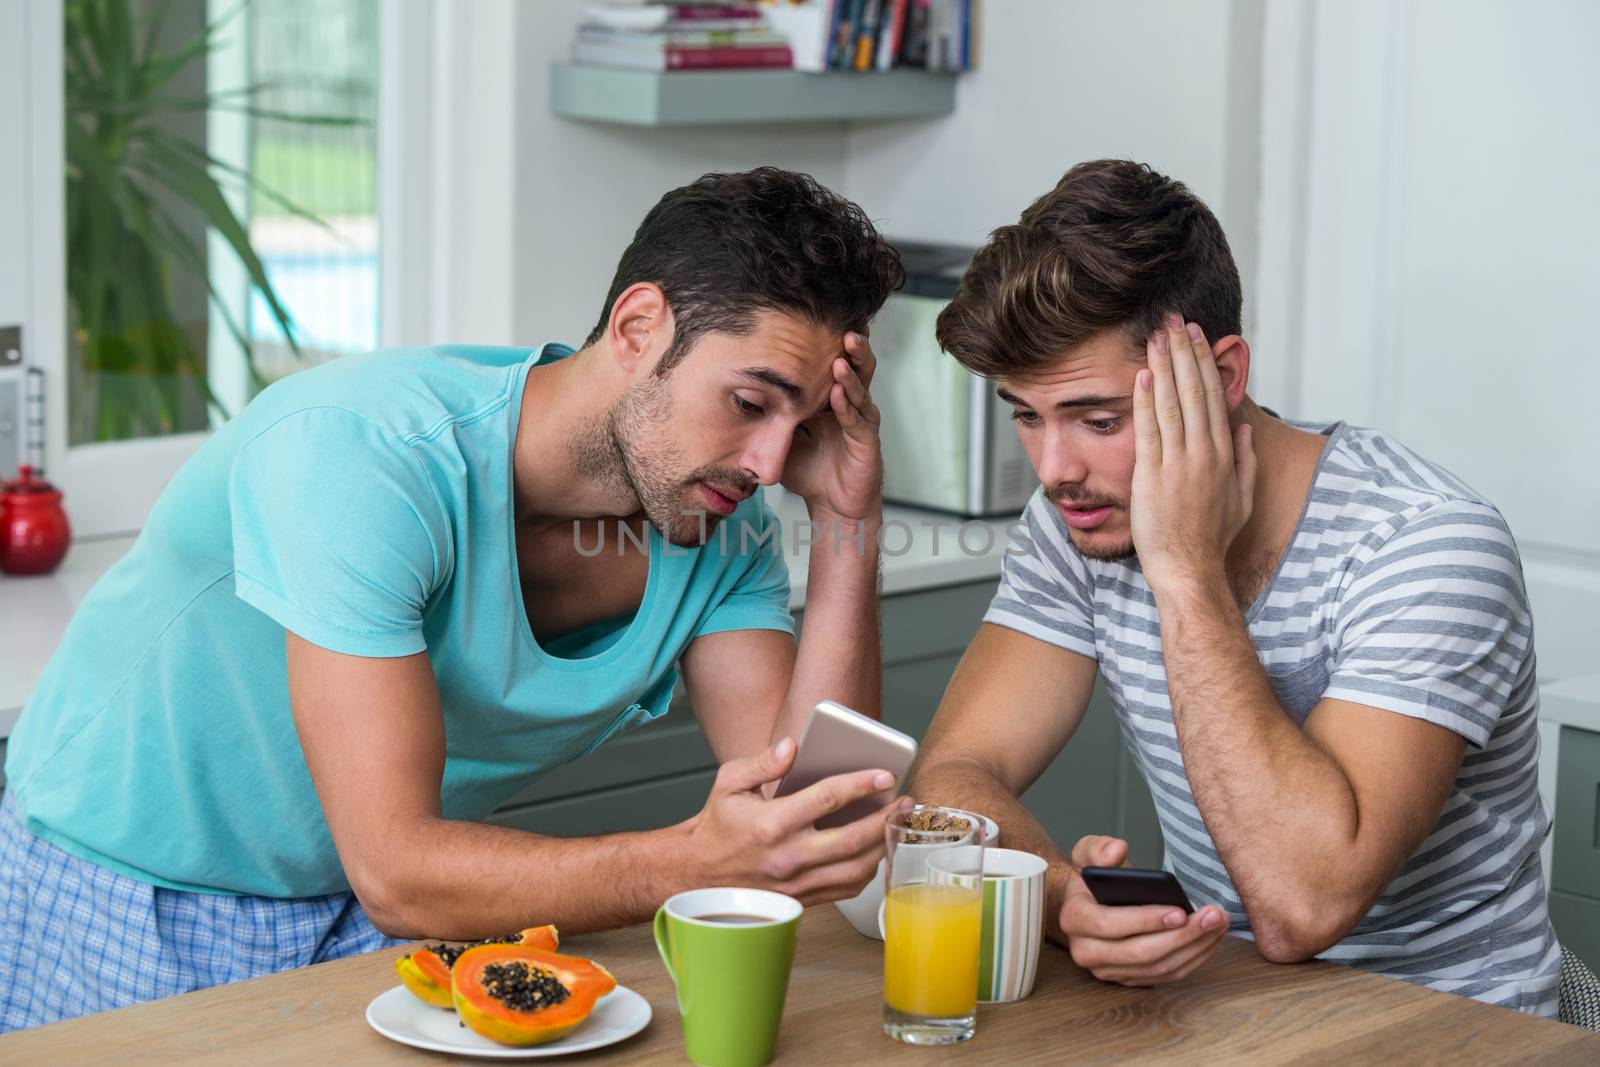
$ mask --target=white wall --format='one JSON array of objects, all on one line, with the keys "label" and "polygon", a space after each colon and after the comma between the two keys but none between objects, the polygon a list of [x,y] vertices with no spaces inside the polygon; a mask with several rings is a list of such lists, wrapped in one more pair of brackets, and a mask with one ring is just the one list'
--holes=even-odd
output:
[{"label": "white wall", "polygon": [[[506,289],[466,250],[457,259],[457,279],[477,272],[475,282],[455,285],[459,298],[490,307],[489,315],[455,314],[456,338],[529,343],[545,339],[581,340],[593,323],[617,259],[643,214],[662,193],[707,171],[770,164],[803,170],[856,201],[891,235],[977,244],[1051,186],[1073,162],[1109,155],[1141,159],[1189,183],[1217,211],[1232,240],[1248,285],[1256,247],[1254,229],[1261,0],[1146,0],[1116,6],[1081,0],[993,0],[981,6],[980,69],[961,78],[955,115],[930,121],[653,130],[571,122],[548,114],[547,64],[567,55],[582,0],[552,0],[517,7],[514,114],[496,115],[496,100],[467,101],[481,130],[472,137],[486,144],[500,121],[515,124],[515,166],[510,224],[483,206],[500,200],[497,189],[461,200],[496,253],[502,239],[515,239],[514,285]],[[497,30],[479,30],[479,54],[458,60],[483,72],[505,45]],[[501,299],[513,301],[508,337],[495,312]],[[472,0],[475,20],[481,6],[510,11],[510,0]]]},{"label": "white wall", "polygon": [[25,120],[29,101],[22,75],[26,42],[23,0],[0,0],[0,72],[0,135],[0,324],[18,324],[24,320],[29,297],[28,278],[30,263],[26,218],[28,168],[23,163],[28,126]]},{"label": "white wall", "polygon": [[451,296],[440,305],[440,328],[449,340],[462,343],[507,343],[516,333],[517,233],[505,211],[517,209],[520,153],[513,130],[524,106],[518,30],[530,6],[510,0],[447,0],[449,28],[441,27],[435,77],[452,86],[447,112],[436,125],[439,155],[434,172],[444,202],[500,208],[466,212],[461,219],[434,219],[435,284]]},{"label": "white wall", "polygon": [[1124,157],[1139,160],[1183,181],[1219,215],[1249,285],[1255,245],[1255,199],[1261,0],[1141,0],[1117,4],[1079,0],[992,0],[981,7],[979,68],[960,78],[955,115],[940,120],[858,125],[850,129],[845,187],[890,234],[979,245],[996,226],[1013,222],[1030,202],[1050,189],[1073,163],[1093,158]]},{"label": "white wall", "polygon": [[1600,364],[1590,352],[1588,322],[1600,298],[1600,216],[1593,208],[1594,175],[1600,170],[1600,71],[1590,55],[1600,35],[1600,6],[1581,0],[1513,4],[1486,0],[1347,0],[1338,4],[1272,0],[1267,23],[1275,57],[1300,57],[1300,63],[1269,63],[1265,94],[1269,137],[1264,146],[1263,277],[1273,282],[1262,333],[1299,359],[1289,413],[1335,417],[1384,429],[1463,478],[1500,507],[1519,542],[1533,606],[1542,680],[1595,672],[1600,632],[1600,431],[1591,398],[1600,394]]},{"label": "white wall", "polygon": [[514,216],[509,220],[516,242],[514,330],[517,344],[554,340],[580,343],[596,321],[617,262],[642,217],[663,193],[712,170],[745,170],[765,163],[808,172],[828,187],[844,191],[846,130],[839,124],[789,125],[766,130],[755,127],[644,129],[569,121],[548,113],[548,63],[567,57],[582,6],[581,0],[554,0],[526,5],[518,35],[516,142]]},{"label": "white wall", "polygon": [[[1014,221],[1024,206],[1050,188],[1071,164],[1089,158],[1127,155],[1184,180],[1220,212],[1227,182],[1223,123],[1226,101],[1225,67],[1232,5],[1228,0],[1152,0],[1123,4],[1052,0],[1002,0],[981,6],[979,68],[959,78],[956,113],[944,120],[861,124],[849,131],[849,187],[890,232],[977,244],[997,225]],[[1160,41],[1182,42],[1182,61],[1177,48]]]}]

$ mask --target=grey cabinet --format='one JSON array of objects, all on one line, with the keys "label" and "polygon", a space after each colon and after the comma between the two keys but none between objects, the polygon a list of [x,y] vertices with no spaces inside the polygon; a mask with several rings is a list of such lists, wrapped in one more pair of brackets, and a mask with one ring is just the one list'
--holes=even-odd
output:
[{"label": "grey cabinet", "polygon": [[[680,691],[669,716],[617,738],[585,758],[549,774],[498,811],[490,821],[545,833],[568,836],[647,829],[679,822],[699,811],[715,775],[716,761]],[[1079,732],[1023,799],[1058,843],[1067,848],[1085,833],[1112,834],[1129,838],[1134,863],[1154,866],[1160,863],[1161,843],[1148,793],[1136,769],[1123,751],[1114,711],[1099,686]],[[994,589],[994,582],[978,582],[885,597],[882,610],[884,718],[890,725],[920,739],[925,733],[961,655],[977,631]]]},{"label": "grey cabinet", "polygon": [[1564,725],[1560,731],[1553,838],[1553,869],[1551,873],[1550,913],[1558,939],[1593,968],[1600,969],[1600,734]]},{"label": "grey cabinet", "polygon": [[1600,973],[1600,899],[1552,888],[1548,899],[1549,913],[1557,938],[1562,945],[1573,952],[1593,969]]},{"label": "grey cabinet", "polygon": [[683,821],[700,811],[716,774],[715,766],[613,787],[598,793],[578,794],[523,806],[502,808],[487,821],[552,836],[577,837],[651,829]]}]

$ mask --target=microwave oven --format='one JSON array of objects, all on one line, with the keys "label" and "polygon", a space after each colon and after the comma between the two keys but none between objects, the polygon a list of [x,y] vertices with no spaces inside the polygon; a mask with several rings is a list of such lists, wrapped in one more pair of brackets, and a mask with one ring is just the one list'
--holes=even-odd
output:
[{"label": "microwave oven", "polygon": [[880,411],[885,501],[975,517],[1019,514],[1039,482],[1012,426],[1010,406],[996,396],[994,383],[973,374],[940,349],[935,334],[936,317],[953,296],[974,249],[894,240],[907,272],[906,286],[888,299],[871,324],[870,339],[878,367],[870,392]]}]

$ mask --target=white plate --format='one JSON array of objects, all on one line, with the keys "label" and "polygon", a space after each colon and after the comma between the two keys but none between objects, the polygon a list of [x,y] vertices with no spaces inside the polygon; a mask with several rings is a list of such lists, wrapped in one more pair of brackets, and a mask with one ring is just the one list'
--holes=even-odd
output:
[{"label": "white plate", "polygon": [[425,1004],[402,986],[397,986],[376,997],[367,1007],[366,1020],[377,1032],[395,1041],[423,1049],[484,1058],[530,1058],[556,1056],[595,1049],[624,1040],[642,1030],[652,1018],[652,1008],[641,995],[620,984],[597,1003],[593,1012],[579,1027],[557,1041],[523,1048],[498,1044],[462,1026],[455,1011]]}]

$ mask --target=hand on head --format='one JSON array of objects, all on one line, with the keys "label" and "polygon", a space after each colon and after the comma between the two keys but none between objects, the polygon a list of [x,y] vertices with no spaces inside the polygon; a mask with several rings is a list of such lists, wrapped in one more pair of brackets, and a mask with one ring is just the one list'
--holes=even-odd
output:
[{"label": "hand on head", "polygon": [[839,519],[852,522],[871,518],[881,505],[882,464],[879,437],[880,413],[869,392],[877,361],[865,334],[849,332],[844,335],[842,353],[833,360],[833,381],[829,394],[829,409],[807,421],[791,452],[781,480],[788,490],[806,499],[816,513],[817,508]]},{"label": "hand on head", "polygon": [[1130,511],[1133,539],[1144,575],[1158,592],[1165,582],[1196,574],[1209,574],[1221,568],[1227,551],[1252,514],[1256,461],[1249,424],[1231,424],[1228,393],[1218,367],[1217,358],[1200,327],[1173,313],[1146,343],[1147,368],[1136,375],[1133,402],[1135,455]]}]

